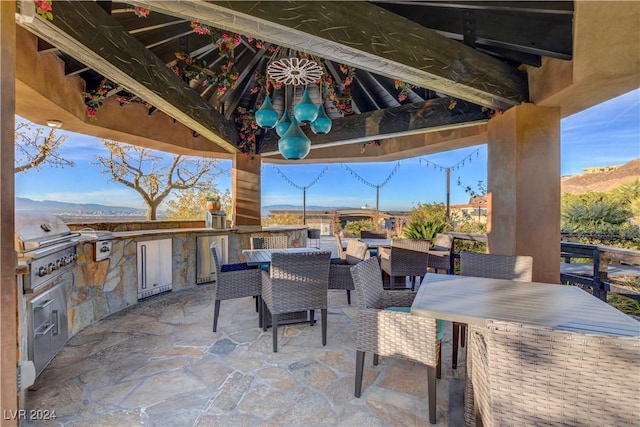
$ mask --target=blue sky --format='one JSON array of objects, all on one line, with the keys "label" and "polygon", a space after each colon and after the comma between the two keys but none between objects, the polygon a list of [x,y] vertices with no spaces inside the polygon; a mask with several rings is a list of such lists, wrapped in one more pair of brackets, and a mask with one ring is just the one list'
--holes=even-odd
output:
[{"label": "blue sky", "polygon": [[[478,181],[486,181],[487,146],[482,145],[394,162],[378,163],[355,163],[344,165],[340,164],[296,165],[263,165],[262,206],[281,204],[302,205],[302,191],[290,184],[287,179],[300,188],[308,186],[324,171],[322,177],[311,187],[307,189],[307,205],[346,207],[376,206],[376,185],[382,184],[394,172],[385,185],[380,187],[380,210],[408,210],[418,203],[446,202],[446,175],[443,168],[457,166],[451,173],[451,204],[466,203],[469,197],[457,183],[475,188]],[[566,175],[580,173],[584,167],[620,164],[640,157],[640,89],[561,120],[561,174]],[[16,196],[39,200],[53,200],[80,203],[97,203],[114,206],[144,207],[141,197],[134,191],[122,185],[109,182],[109,175],[103,174],[100,167],[95,164],[95,155],[108,153],[97,138],[69,132],[61,132],[69,137],[59,150],[62,156],[76,163],[75,167],[55,168],[45,166],[39,171],[34,170],[16,174]],[[230,161],[221,161],[221,167],[229,172],[215,182],[220,190],[231,187]],[[374,186],[365,185],[355,174]]]}]

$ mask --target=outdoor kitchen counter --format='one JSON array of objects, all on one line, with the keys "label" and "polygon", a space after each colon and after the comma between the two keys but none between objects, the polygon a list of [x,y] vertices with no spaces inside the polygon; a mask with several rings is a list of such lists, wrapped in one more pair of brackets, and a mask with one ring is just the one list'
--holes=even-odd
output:
[{"label": "outdoor kitchen counter", "polygon": [[[123,222],[121,226],[125,231],[72,237],[76,242],[77,263],[68,272],[55,277],[51,281],[32,292],[24,292],[23,279],[30,274],[29,266],[22,262],[16,264],[16,278],[20,286],[20,301],[18,311],[19,323],[19,360],[29,360],[29,324],[30,302],[55,287],[64,289],[66,296],[67,336],[72,337],[86,327],[109,316],[138,303],[137,243],[158,239],[172,239],[171,268],[172,293],[195,287],[197,282],[197,239],[202,236],[227,236],[228,263],[237,263],[242,256],[242,249],[250,248],[250,237],[254,235],[285,234],[291,246],[297,247],[306,246],[307,226],[266,227],[240,230],[236,228],[218,229],[202,227],[173,227],[139,230],[131,230],[137,225]],[[70,225],[70,230],[79,231],[87,228],[104,231],[119,224],[79,223]],[[108,258],[96,261],[96,248],[106,239],[112,239],[112,247]],[[154,298],[163,298],[162,293]]]},{"label": "outdoor kitchen counter", "polygon": [[166,234],[185,233],[202,234],[200,233],[215,234],[225,234],[233,232],[238,232],[237,228],[218,229],[202,227],[203,228],[181,228],[163,229],[141,230],[113,232],[113,239],[124,238],[135,238],[140,237],[161,235]]},{"label": "outdoor kitchen counter", "polygon": [[[234,263],[242,261],[242,250],[250,247],[250,236],[255,235],[286,234],[292,247],[306,247],[306,226],[256,228],[252,230],[240,230],[236,228],[216,229],[203,227],[151,229],[145,230],[115,231],[111,234],[113,244],[109,259],[95,261],[96,243],[100,239],[95,237],[81,236],[78,240],[77,250],[78,260],[73,276],[68,285],[70,336],[74,335],[88,325],[138,302],[138,292],[137,243],[153,240],[172,239],[171,263],[172,293],[196,286],[197,280],[197,238],[203,236],[227,236],[228,263]],[[83,224],[83,229],[92,225]]]}]

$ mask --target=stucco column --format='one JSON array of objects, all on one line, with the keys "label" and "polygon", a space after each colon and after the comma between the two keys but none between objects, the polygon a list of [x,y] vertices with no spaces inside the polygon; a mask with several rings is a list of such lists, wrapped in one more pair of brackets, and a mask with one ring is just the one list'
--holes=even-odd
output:
[{"label": "stucco column", "polygon": [[237,154],[233,161],[232,184],[233,206],[232,222],[233,226],[241,228],[256,228],[260,227],[261,221],[261,157],[256,155],[252,158],[244,154]]},{"label": "stucco column", "polygon": [[488,122],[488,194],[489,212],[487,233],[489,253],[509,255],[533,255],[533,281],[559,283],[560,255],[560,109],[555,107],[538,107],[532,104],[523,104],[510,109]]},{"label": "stucco column", "polygon": [[[2,184],[0,188],[0,352],[0,403],[3,414],[15,414],[18,406],[16,373],[18,348],[17,343],[17,287],[15,271],[16,265],[16,254],[14,246],[14,128],[15,120],[15,76],[16,46],[15,1],[1,1],[0,6],[0,41],[2,54],[0,58],[0,178]],[[3,417],[2,425],[17,425],[17,419],[8,415],[8,420]]]}]

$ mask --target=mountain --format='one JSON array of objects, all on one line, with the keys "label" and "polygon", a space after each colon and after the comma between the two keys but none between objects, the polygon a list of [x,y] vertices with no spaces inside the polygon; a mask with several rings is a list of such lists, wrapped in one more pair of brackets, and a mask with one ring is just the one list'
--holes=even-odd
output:
[{"label": "mountain", "polygon": [[640,158],[631,161],[612,171],[593,173],[584,173],[561,178],[561,193],[580,194],[590,191],[605,192],[616,188],[623,184],[640,179]]},{"label": "mountain", "polygon": [[110,206],[98,204],[84,204],[63,202],[47,200],[41,201],[37,201],[27,198],[16,197],[15,202],[15,210],[38,210],[54,214],[68,213],[79,214],[89,214],[114,215],[118,214],[139,215],[145,215],[147,210],[128,207],[116,206]]}]

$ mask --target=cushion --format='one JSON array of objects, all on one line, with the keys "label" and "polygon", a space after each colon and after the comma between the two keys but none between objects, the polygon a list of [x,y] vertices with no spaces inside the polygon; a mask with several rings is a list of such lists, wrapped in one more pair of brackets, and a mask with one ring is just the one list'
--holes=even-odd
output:
[{"label": "cushion", "polygon": [[349,263],[354,265],[363,260],[367,258],[368,244],[355,240],[350,240],[347,245],[346,253],[346,258],[349,262]]},{"label": "cushion", "polygon": [[221,266],[221,272],[227,272],[244,270],[253,269],[257,267],[250,266],[246,263],[238,263],[236,264],[226,264]]},{"label": "cushion", "polygon": [[437,340],[440,340],[440,342],[443,338],[445,329],[446,321],[441,319],[437,319]]},{"label": "cushion", "polygon": [[393,307],[388,307],[386,308],[387,310],[401,312],[410,313],[411,307],[401,307],[391,306]]},{"label": "cushion", "polygon": [[453,237],[449,235],[445,234],[437,234],[437,235],[433,244],[432,250],[441,251],[451,251],[453,241]]}]

